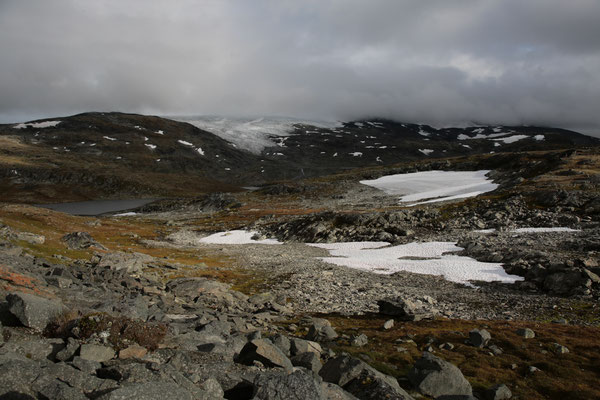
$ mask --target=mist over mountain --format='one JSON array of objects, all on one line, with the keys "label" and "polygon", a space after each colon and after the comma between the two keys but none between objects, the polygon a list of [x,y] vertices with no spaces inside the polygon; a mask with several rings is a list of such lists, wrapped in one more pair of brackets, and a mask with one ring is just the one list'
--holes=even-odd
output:
[{"label": "mist over mountain", "polygon": [[86,3],[69,0],[23,2],[10,0],[0,3],[0,49],[5,56],[0,64],[0,122],[13,122],[91,111],[118,111],[165,115],[213,114],[234,116],[283,115],[312,120],[353,120],[381,118],[440,126],[499,125],[557,126],[599,136],[600,68],[599,24],[600,2],[579,0],[567,3],[557,0],[462,2],[421,2],[378,0],[369,2],[328,0],[319,2],[221,1],[146,2],[138,0],[125,2],[105,1]]}]

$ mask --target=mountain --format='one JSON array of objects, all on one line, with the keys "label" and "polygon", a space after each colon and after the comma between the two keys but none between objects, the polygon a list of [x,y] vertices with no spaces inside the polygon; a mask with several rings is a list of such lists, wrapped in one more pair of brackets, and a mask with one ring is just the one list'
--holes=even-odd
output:
[{"label": "mountain", "polygon": [[[359,167],[393,164],[406,161],[504,152],[542,150],[599,145],[600,140],[569,131],[552,128],[503,126],[436,129],[430,126],[400,123],[386,120],[349,122],[330,125],[289,120],[278,121],[262,119],[242,122],[233,127],[226,119],[183,122],[152,116],[117,113],[85,113],[79,115],[0,126],[0,201],[45,202],[102,198],[191,196],[214,191],[238,191],[243,186],[261,185],[268,182],[329,174]],[[191,123],[213,131],[201,129]]]}]

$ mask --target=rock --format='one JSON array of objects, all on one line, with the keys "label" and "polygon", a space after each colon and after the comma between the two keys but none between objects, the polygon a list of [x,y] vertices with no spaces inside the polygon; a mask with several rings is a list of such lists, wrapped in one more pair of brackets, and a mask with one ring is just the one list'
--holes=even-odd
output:
[{"label": "rock", "polygon": [[580,272],[574,269],[573,271],[557,272],[547,276],[544,281],[544,289],[552,293],[566,295],[571,293],[576,288],[585,284],[585,280],[590,278],[584,278]]},{"label": "rock", "polygon": [[484,393],[484,400],[507,400],[512,398],[512,393],[508,387],[504,384],[499,384],[487,389]]},{"label": "rock", "polygon": [[127,400],[131,399],[142,400],[163,400],[167,399],[190,400],[194,400],[195,398],[193,394],[176,383],[168,382],[142,382],[140,383],[135,383],[122,386],[114,390],[99,397],[98,400]]},{"label": "rock", "polygon": [[224,399],[224,392],[220,384],[215,378],[210,378],[206,380],[201,384],[200,383],[200,388],[206,392],[206,400],[219,399]]},{"label": "rock", "polygon": [[23,325],[40,331],[44,330],[48,324],[61,314],[65,309],[63,305],[58,301],[54,301],[28,293],[15,292],[7,295],[6,299],[8,303],[10,312],[19,319]]},{"label": "rock", "polygon": [[333,383],[339,386],[344,387],[353,380],[359,377],[364,370],[368,370],[371,377],[371,379],[383,379],[387,384],[396,389],[400,388],[396,380],[392,377],[385,375],[371,367],[363,361],[347,356],[342,355],[331,359],[327,361],[320,370],[319,374],[325,382]]},{"label": "rock", "polygon": [[416,363],[407,376],[411,382],[419,392],[425,395],[436,397],[447,395],[472,395],[472,389],[470,384],[464,377],[462,373],[456,366],[437,357],[430,353],[426,352]]},{"label": "rock", "polygon": [[115,351],[111,348],[106,346],[93,344],[83,344],[80,348],[80,357],[85,360],[103,362],[110,360],[115,357]]},{"label": "rock", "polygon": [[166,286],[168,291],[174,294],[175,296],[191,300],[200,296],[221,296],[229,291],[229,285],[204,278],[178,278],[168,282]]},{"label": "rock", "polygon": [[25,399],[23,400],[35,399],[35,393],[32,387],[32,383],[41,375],[41,367],[35,362],[27,359],[23,357],[23,359],[4,360],[0,361],[0,398],[7,399]]},{"label": "rock", "polygon": [[119,271],[124,270],[128,273],[140,273],[145,265],[154,261],[154,257],[141,253],[133,252],[135,253],[116,252],[108,253],[102,255],[96,267],[101,268],[108,268]]},{"label": "rock", "polygon": [[73,338],[68,337],[66,346],[56,354],[55,358],[59,361],[67,361],[73,358],[80,346],[79,342]]},{"label": "rock", "polygon": [[440,345],[439,344],[439,348],[445,350],[449,350],[449,351],[454,349],[454,345],[450,343],[447,342]]},{"label": "rock", "polygon": [[338,337],[338,335],[334,329],[332,328],[331,324],[328,320],[319,318],[313,318],[308,332],[306,336],[307,339],[313,341],[329,341],[334,339]]},{"label": "rock", "polygon": [[343,389],[337,385],[331,383],[323,382],[322,386],[324,394],[326,399],[331,400],[357,400],[357,398]]},{"label": "rock", "polygon": [[521,328],[516,331],[517,335],[521,336],[526,339],[530,339],[535,338],[535,332],[532,330],[528,328]]},{"label": "rock", "polygon": [[540,369],[534,366],[529,366],[528,369],[528,373],[532,374],[540,371]]},{"label": "rock", "polygon": [[295,355],[307,352],[312,352],[320,356],[322,349],[319,343],[307,340],[296,338],[291,338],[291,355]]},{"label": "rock", "polygon": [[131,345],[126,348],[119,351],[119,355],[117,356],[121,359],[125,359],[134,358],[140,359],[144,357],[147,353],[147,349],[141,346],[137,345]]},{"label": "rock", "polygon": [[1,346],[4,342],[4,331],[2,323],[0,321],[0,344]]},{"label": "rock", "polygon": [[275,346],[277,346],[285,355],[289,357],[291,353],[291,343],[288,337],[284,335],[278,334],[271,339],[271,340]]},{"label": "rock", "polygon": [[267,340],[263,339],[256,339],[246,344],[242,349],[237,359],[237,362],[247,365],[252,365],[255,361],[259,361],[264,365],[270,367],[278,367],[283,368],[288,372],[292,371],[293,366],[290,360],[275,346]]},{"label": "rock", "polygon": [[31,233],[27,232],[16,232],[16,239],[19,240],[27,242],[31,244],[44,244],[45,242],[45,236]]},{"label": "rock", "polygon": [[433,317],[433,313],[429,310],[417,307],[415,303],[407,299],[396,298],[398,299],[393,299],[379,300],[377,303],[379,307],[379,314],[392,316],[404,321],[417,321]]},{"label": "rock", "polygon": [[326,400],[321,385],[311,376],[305,372],[298,370],[290,374],[280,373],[268,373],[259,375],[253,380],[254,390],[254,395],[251,399],[260,400],[302,400],[306,399],[317,400]]},{"label": "rock", "polygon": [[81,371],[91,375],[95,375],[97,370],[102,367],[101,363],[95,361],[82,359],[81,357],[75,356],[72,360],[71,365]]},{"label": "rock", "polygon": [[488,347],[490,351],[491,351],[493,355],[497,356],[503,354],[503,350],[499,347],[495,345],[492,345],[488,346]]},{"label": "rock", "polygon": [[389,319],[384,323],[383,328],[384,330],[388,330],[392,328],[393,328],[394,324],[394,320],[393,319]]},{"label": "rock", "polygon": [[564,354],[569,353],[569,349],[565,346],[561,345],[557,343],[553,343],[552,345],[552,349],[555,354]]},{"label": "rock", "polygon": [[480,329],[475,329],[469,332],[469,341],[473,346],[481,348],[485,347],[491,339],[491,334],[487,330],[483,329],[479,330]]},{"label": "rock", "polygon": [[57,379],[55,379],[36,389],[39,396],[44,399],[51,400],[84,400],[88,399],[81,390],[74,388],[63,382]]},{"label": "rock", "polygon": [[372,370],[364,369],[357,377],[344,386],[345,390],[351,393],[358,398],[362,400],[378,400],[382,399],[391,400],[414,400],[411,396],[396,384],[397,385],[391,385],[388,380],[382,379],[372,373]]},{"label": "rock", "polygon": [[291,359],[293,366],[303,367],[313,372],[318,373],[322,367],[322,364],[318,355],[313,352],[302,353],[298,354]]},{"label": "rock", "polygon": [[366,345],[367,343],[368,345],[368,338],[365,334],[361,334],[357,336],[356,336],[351,339],[351,345],[357,347],[361,347]]},{"label": "rock", "polygon": [[86,249],[93,246],[98,248],[105,249],[105,247],[96,242],[90,234],[86,232],[73,232],[62,236],[61,240],[67,244],[68,248],[76,250]]}]

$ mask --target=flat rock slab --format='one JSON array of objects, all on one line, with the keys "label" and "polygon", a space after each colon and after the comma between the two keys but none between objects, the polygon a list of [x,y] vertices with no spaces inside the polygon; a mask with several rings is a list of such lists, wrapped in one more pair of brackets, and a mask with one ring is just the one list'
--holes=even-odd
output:
[{"label": "flat rock slab", "polygon": [[111,348],[106,346],[93,344],[83,344],[80,348],[80,357],[85,360],[100,362],[104,362],[110,360],[115,357],[115,351]]},{"label": "flat rock slab", "polygon": [[65,308],[62,303],[28,293],[15,292],[9,294],[6,298],[9,306],[9,310],[23,325],[40,331],[44,330],[49,323],[63,312]]},{"label": "flat rock slab", "polygon": [[284,368],[286,371],[291,372],[293,368],[292,364],[288,357],[277,347],[267,340],[263,339],[257,339],[247,343],[241,351],[237,362],[248,365],[252,365],[254,361],[259,361],[264,365],[270,367],[277,367]]}]

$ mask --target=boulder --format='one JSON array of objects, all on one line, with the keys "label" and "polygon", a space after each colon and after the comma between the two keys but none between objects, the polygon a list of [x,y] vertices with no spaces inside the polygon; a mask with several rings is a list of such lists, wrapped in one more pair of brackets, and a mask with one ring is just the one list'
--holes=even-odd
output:
[{"label": "boulder", "polygon": [[433,312],[429,309],[423,307],[419,307],[413,302],[407,299],[396,298],[398,299],[387,299],[378,301],[379,310],[379,314],[392,316],[403,321],[417,321],[433,317]]},{"label": "boulder", "polygon": [[128,273],[137,273],[141,272],[144,266],[154,261],[154,257],[142,253],[132,252],[134,253],[117,252],[102,254],[96,266],[100,268],[108,268],[119,271],[124,270]]},{"label": "boulder", "polygon": [[389,319],[384,323],[383,328],[384,330],[388,330],[392,328],[393,328],[394,324],[394,320],[393,319]]},{"label": "boulder", "polygon": [[293,366],[306,368],[306,369],[316,373],[318,373],[322,367],[321,361],[319,357],[316,353],[312,352],[302,353],[298,354],[291,359]]},{"label": "boulder", "polygon": [[158,381],[160,382],[151,382],[135,383],[122,386],[114,390],[99,397],[98,400],[127,400],[131,399],[142,400],[163,400],[168,399],[189,400],[193,400],[196,398],[192,393],[175,383]]},{"label": "boulder", "polygon": [[282,353],[280,349],[267,340],[263,339],[256,339],[246,344],[243,348],[242,348],[236,362],[247,365],[252,365],[256,360],[268,367],[278,367],[283,368],[288,372],[292,371],[293,367],[291,361]]},{"label": "boulder", "polygon": [[106,346],[93,344],[83,344],[80,348],[80,357],[85,360],[100,362],[104,362],[110,360],[115,357],[115,351],[111,348]]},{"label": "boulder", "polygon": [[391,385],[388,380],[382,379],[372,373],[372,370],[368,369],[364,369],[357,377],[344,386],[345,390],[351,393],[359,399],[364,400],[377,400],[381,399],[392,400],[413,400],[413,398],[405,391],[397,385]]},{"label": "boulder", "polygon": [[325,397],[329,400],[357,400],[357,398],[337,385],[331,383],[323,382],[322,386]]},{"label": "boulder", "polygon": [[259,375],[253,380],[254,390],[254,395],[251,399],[260,400],[302,400],[306,399],[317,400],[326,400],[320,383],[316,381],[314,377],[301,370],[297,370],[290,374],[278,372],[274,373],[267,373]]},{"label": "boulder", "polygon": [[271,339],[274,345],[278,347],[285,355],[289,357],[291,353],[291,343],[288,337],[284,335],[280,334],[277,334]]},{"label": "boulder", "polygon": [[508,387],[504,384],[498,384],[486,390],[483,394],[484,400],[507,400],[512,398],[512,393]]},{"label": "boulder", "polygon": [[470,384],[464,377],[462,373],[457,367],[450,363],[435,356],[429,352],[425,352],[421,358],[417,361],[409,373],[408,377],[410,381],[420,393],[437,398],[437,397],[447,395],[472,395],[472,388]]},{"label": "boulder", "polygon": [[569,349],[565,346],[561,345],[558,343],[553,343],[552,345],[552,349],[555,354],[565,354],[569,353]]},{"label": "boulder", "polygon": [[368,345],[368,337],[364,334],[359,334],[361,335],[354,336],[351,340],[351,346],[357,347],[361,347],[366,345],[367,343]]},{"label": "boulder", "polygon": [[[319,374],[325,382],[333,383],[343,388],[355,396],[362,399],[362,396],[368,396],[368,391],[372,390],[376,393],[386,393],[387,396],[393,393],[396,397],[389,397],[400,399],[413,399],[401,389],[395,378],[384,374],[376,370],[360,360],[347,356],[339,356],[329,360],[321,369]],[[379,397],[363,397],[369,399],[375,399]],[[367,388],[364,387],[373,385]]]},{"label": "boulder", "polygon": [[521,328],[516,331],[517,335],[521,336],[526,339],[531,339],[535,337],[535,332],[529,328]]},{"label": "boulder", "polygon": [[31,294],[18,292],[8,294],[6,298],[9,307],[9,311],[25,326],[41,331],[45,329],[47,325],[62,313],[65,309],[64,305],[57,300],[52,300]]},{"label": "boulder", "polygon": [[483,329],[479,330],[480,329],[475,329],[469,332],[469,340],[472,345],[476,347],[483,348],[488,344],[491,339],[491,334],[487,330]]},{"label": "boulder", "polygon": [[334,339],[338,337],[338,335],[334,329],[332,328],[331,324],[328,320],[319,318],[313,318],[306,337],[308,340],[317,341],[329,341]]},{"label": "boulder", "polygon": [[312,352],[320,356],[322,349],[319,343],[307,340],[297,338],[293,338],[290,340],[291,344],[291,355],[295,355],[307,352]]},{"label": "boulder", "polygon": [[105,249],[105,247],[96,242],[90,234],[86,232],[73,232],[62,236],[61,240],[66,243],[68,248],[78,250],[86,249],[93,246],[98,248]]}]

